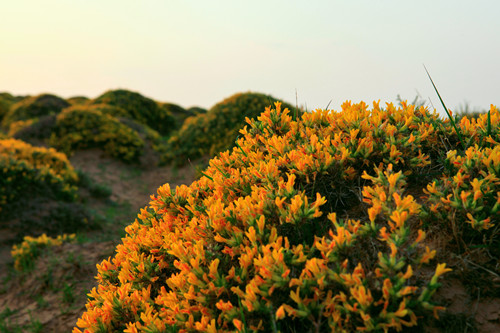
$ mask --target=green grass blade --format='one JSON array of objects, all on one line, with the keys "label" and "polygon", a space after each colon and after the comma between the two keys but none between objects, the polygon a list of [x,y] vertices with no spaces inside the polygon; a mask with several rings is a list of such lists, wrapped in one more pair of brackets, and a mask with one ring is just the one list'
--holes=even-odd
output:
[{"label": "green grass blade", "polygon": [[213,178],[204,173],[205,172],[200,171],[201,174],[207,178],[213,181],[214,181]]},{"label": "green grass blade", "polygon": [[487,121],[487,136],[490,136],[491,134],[491,108],[488,112]]},{"label": "green grass blade", "polygon": [[424,68],[436,92],[443,107],[444,108],[447,115],[458,136],[464,150],[465,152],[466,148],[466,147],[462,138],[460,130],[457,127],[455,122],[453,118],[449,112],[444,102],[439,93],[437,88],[434,83],[427,69],[424,64]]},{"label": "green grass blade", "polygon": [[248,157],[247,153],[245,152],[239,144],[238,142],[239,138],[239,136],[238,136],[235,142],[236,145],[244,155],[244,156]]}]

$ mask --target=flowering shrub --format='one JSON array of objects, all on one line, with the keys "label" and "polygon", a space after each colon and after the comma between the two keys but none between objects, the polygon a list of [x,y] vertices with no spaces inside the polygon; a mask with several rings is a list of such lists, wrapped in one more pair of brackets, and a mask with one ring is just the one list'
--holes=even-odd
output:
[{"label": "flowering shrub", "polygon": [[69,103],[62,99],[56,96],[48,94],[44,94],[35,96],[24,99],[12,105],[4,118],[2,123],[3,127],[8,128],[12,122],[20,120],[27,120],[33,118],[38,118],[45,115],[56,114],[69,105]]},{"label": "flowering shrub", "polygon": [[[169,148],[165,160],[168,162],[173,162],[177,164],[185,164],[188,158],[194,159],[206,155],[213,156],[222,151],[232,148],[241,128],[244,126],[246,117],[251,118],[255,118],[269,105],[273,103],[276,99],[272,96],[256,93],[240,93],[232,96],[213,106],[208,112],[199,114],[195,116],[187,118],[178,132],[173,135],[169,140]],[[285,107],[293,108],[290,105],[286,104]]]},{"label": "flowering shrub", "polygon": [[[268,331],[297,332],[310,330],[339,332],[400,330],[417,324],[430,313],[436,316],[443,308],[433,302],[432,297],[439,286],[439,277],[449,271],[445,263],[431,262],[437,254],[426,242],[422,222],[426,215],[423,207],[432,205],[432,197],[420,204],[408,191],[415,191],[418,184],[439,182],[435,174],[448,168],[442,150],[455,141],[453,136],[447,141],[442,138],[449,130],[450,124],[424,108],[403,104],[400,109],[388,104],[384,110],[376,102],[370,111],[365,103],[354,104],[346,102],[339,113],[320,110],[304,114],[296,122],[278,102],[274,109],[268,108],[257,119],[249,120],[234,148],[213,158],[201,178],[190,185],[171,189],[168,184],[161,186],[146,209],[141,210],[137,220],[126,228],[127,235],[117,247],[115,256],[97,265],[99,286],[90,292],[86,310],[76,325],[86,332]],[[499,141],[493,129],[474,128],[463,121],[460,125],[469,141],[488,145]],[[496,169],[497,148],[486,147],[484,151],[473,148],[465,153],[487,165],[473,172],[479,174],[489,168]],[[481,189],[492,212],[498,199],[495,187],[470,184]],[[453,159],[450,152],[448,161],[459,169],[472,163],[469,158]],[[497,124],[498,110],[490,114],[490,125]],[[484,220],[480,214],[471,215],[477,220]]]},{"label": "flowering shrub", "polygon": [[426,217],[434,223],[442,221],[454,236],[459,246],[467,248],[472,245],[478,245],[485,243],[498,251],[500,243],[500,227],[499,223],[500,213],[500,146],[496,144],[495,148],[480,148],[476,145],[467,149],[464,156],[458,155],[456,150],[448,152],[447,161],[447,168],[441,180],[437,180],[428,185],[424,191],[429,196],[428,200],[430,204],[426,209]]},{"label": "flowering shrub", "polygon": [[171,103],[166,103],[158,102],[158,106],[166,112],[174,117],[176,121],[175,130],[179,129],[183,124],[187,118],[201,114],[207,112],[207,110],[200,107],[193,107],[186,109],[178,105]]},{"label": "flowering shrub", "polygon": [[90,100],[88,97],[82,96],[74,96],[72,97],[67,99],[67,102],[71,104],[69,105],[84,105],[88,104]]},{"label": "flowering shrub", "polygon": [[59,246],[67,242],[71,242],[75,240],[76,236],[75,234],[66,234],[60,235],[55,238],[49,237],[45,234],[38,237],[25,236],[23,242],[12,247],[11,254],[14,260],[14,268],[18,271],[29,271],[33,269],[36,258],[40,255],[43,249],[54,246]]},{"label": "flowering shrub", "polygon": [[21,198],[26,190],[34,193],[37,186],[47,187],[58,195],[65,197],[74,197],[76,190],[75,184],[78,178],[76,173],[65,155],[56,151],[51,148],[47,149],[32,146],[19,140],[11,139],[0,140],[0,171],[2,174],[0,185],[0,209],[9,202]]},{"label": "flowering shrub", "polygon": [[8,136],[12,137],[18,132],[32,125],[38,121],[38,119],[36,118],[30,118],[32,119],[13,121],[9,126],[7,134]]},{"label": "flowering shrub", "polygon": [[145,124],[164,135],[168,135],[171,130],[175,128],[175,119],[168,111],[158,106],[156,102],[137,93],[125,90],[115,90],[113,91],[108,91],[89,103],[92,104],[106,104],[121,108],[126,111],[126,116]]},{"label": "flowering shrub", "polygon": [[68,154],[78,149],[83,149],[93,147],[99,147],[112,156],[120,158],[126,161],[134,161],[142,152],[144,142],[134,130],[123,124],[114,117],[96,110],[74,106],[67,109],[57,116],[55,128],[49,140],[50,145],[55,147]]},{"label": "flowering shrub", "polygon": [[50,136],[54,130],[56,123],[56,114],[48,115],[38,118],[34,118],[24,121],[17,121],[12,123],[9,128],[9,135],[14,138],[21,140],[34,145],[40,145],[40,143],[46,145]]},{"label": "flowering shrub", "polygon": [[[72,202],[76,197],[76,185],[78,178],[76,173],[64,154],[56,151],[52,148],[46,148],[34,147],[22,141],[13,139],[0,140],[0,223],[9,222],[8,229],[19,234],[28,232],[45,231],[54,231],[62,226],[74,227],[73,219],[68,218],[76,214],[64,214],[64,220],[61,222],[55,219],[56,214],[60,214],[65,207],[56,206],[55,203]],[[41,200],[45,203],[48,211],[45,217],[40,215],[42,210],[40,206]],[[75,207],[71,207],[73,213]]]}]

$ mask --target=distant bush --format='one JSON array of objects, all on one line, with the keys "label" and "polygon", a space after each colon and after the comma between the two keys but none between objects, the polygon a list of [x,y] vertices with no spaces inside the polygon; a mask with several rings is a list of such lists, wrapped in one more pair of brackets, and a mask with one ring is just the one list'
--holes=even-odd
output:
[{"label": "distant bush", "polygon": [[206,113],[206,110],[201,108],[196,107],[188,108],[190,109],[185,109],[178,105],[171,103],[158,103],[159,107],[166,111],[168,113],[172,115],[176,120],[176,129],[180,128],[186,119],[189,117],[197,115],[197,114]]},{"label": "distant bush", "polygon": [[207,112],[208,111],[204,108],[195,106],[193,107],[191,107],[185,110],[188,112],[193,114],[191,115],[203,114]]},{"label": "distant bush", "polygon": [[31,126],[33,124],[38,121],[38,118],[30,118],[32,119],[13,121],[9,126],[7,134],[12,137],[18,132],[21,130]]},{"label": "distant bush", "polygon": [[75,97],[68,98],[67,101],[69,103],[72,105],[84,105],[86,104],[91,100],[87,97],[83,96],[73,96]]},{"label": "distant bush", "polygon": [[50,145],[68,154],[76,150],[96,147],[102,149],[111,156],[116,157],[128,162],[136,160],[142,153],[144,142],[135,131],[123,124],[117,119],[109,114],[105,114],[100,111],[91,109],[84,107],[74,106],[66,109],[57,116],[55,126],[49,141]]},{"label": "distant bush", "polygon": [[[33,118],[26,120],[22,120],[11,123],[8,129],[9,136],[26,141],[30,143],[35,144],[38,139],[48,144],[48,140],[55,128],[57,114],[52,114],[37,118]],[[120,108],[111,105],[101,104],[88,105],[84,104],[85,105],[77,105],[72,108],[80,110],[93,110],[97,111],[117,117],[122,117],[127,115],[126,111]]]},{"label": "distant bush", "polygon": [[51,148],[50,149],[34,147],[19,140],[11,139],[0,140],[0,210],[4,216],[14,203],[31,200],[34,196],[40,196],[49,197],[62,200],[71,200],[75,198],[76,194],[76,187],[77,175],[67,158],[64,154],[58,152]]},{"label": "distant bush", "polygon": [[17,121],[12,123],[9,128],[9,135],[14,138],[30,143],[30,144],[47,143],[55,127],[56,121],[56,114],[49,115],[43,116],[39,118],[35,118],[24,121]]},{"label": "distant bush", "polygon": [[42,117],[46,115],[57,114],[70,105],[67,101],[56,96],[48,94],[43,94],[37,96],[26,98],[12,105],[9,111],[5,116],[2,123],[4,128],[8,128],[10,124],[16,121]]},{"label": "distant bush", "polygon": [[118,107],[126,111],[127,112],[126,116],[147,125],[161,133],[163,136],[169,134],[175,127],[176,122],[174,117],[167,111],[158,106],[158,104],[152,99],[145,97],[138,93],[125,90],[113,90],[105,93],[90,102],[90,104],[106,104]]},{"label": "distant bush", "polygon": [[39,235],[43,233],[54,235],[73,232],[85,229],[94,229],[98,227],[97,221],[85,206],[76,201],[79,179],[77,174],[64,153],[59,152],[52,148],[35,147],[22,141],[14,139],[0,140],[0,226],[8,228],[14,235],[11,240],[19,239],[27,235]]},{"label": "distant bush", "polygon": [[[169,149],[165,157],[165,161],[179,164],[183,164],[187,163],[187,159],[195,159],[204,156],[214,156],[218,153],[234,147],[235,141],[239,134],[239,130],[244,127],[246,118],[255,118],[262,113],[265,108],[273,104],[276,100],[273,96],[256,93],[250,93],[239,93],[232,96],[215,105],[207,112],[186,119],[179,131],[173,134],[169,141],[168,145]],[[282,106],[294,110],[295,108],[285,102]]]}]

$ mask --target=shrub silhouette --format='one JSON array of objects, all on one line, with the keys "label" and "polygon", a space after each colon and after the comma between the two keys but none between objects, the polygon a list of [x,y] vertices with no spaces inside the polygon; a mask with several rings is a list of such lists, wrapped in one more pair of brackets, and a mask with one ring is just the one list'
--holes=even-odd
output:
[{"label": "shrub silhouette", "polygon": [[167,111],[158,106],[156,102],[149,98],[145,97],[138,93],[120,89],[105,92],[105,93],[90,102],[90,104],[108,104],[122,109],[127,112],[126,116],[147,125],[161,133],[162,135],[166,135],[175,128],[175,118]]},{"label": "shrub silhouette", "polygon": [[37,118],[47,115],[60,113],[62,110],[70,105],[68,102],[61,98],[50,94],[42,94],[36,96],[30,97],[22,100],[12,105],[3,120],[3,128],[9,128],[10,124],[16,121]]},{"label": "shrub silhouette", "polygon": [[[437,253],[426,239],[426,234],[436,237],[435,228],[421,224],[429,215],[423,207],[430,207],[432,213],[442,216],[451,208],[461,212],[437,222],[468,225],[498,242],[500,193],[499,182],[500,153],[498,149],[500,113],[492,107],[489,121],[482,115],[476,121],[462,120],[458,125],[471,144],[471,151],[446,150],[451,143],[457,143],[451,124],[426,110],[402,103],[399,109],[388,103],[384,110],[375,102],[371,111],[366,104],[344,103],[341,113],[319,110],[304,114],[296,121],[277,103],[255,119],[249,120],[236,147],[213,158],[199,180],[173,189],[167,184],[160,187],[150,203],[126,229],[127,235],[117,247],[115,256],[97,265],[99,286],[90,292],[86,311],[76,324],[86,332],[124,331],[129,332],[166,332],[189,331],[225,332],[270,331],[292,332],[313,331],[352,332],[365,330],[380,331],[398,330],[420,324],[429,314],[436,316],[444,308],[433,301],[440,277],[450,271],[446,264],[433,261],[435,257],[444,258],[446,253]],[[458,194],[459,199],[468,205],[454,206],[454,188],[466,184],[464,178],[456,175],[466,173],[479,178],[470,182],[471,188],[483,194]],[[451,193],[436,207],[435,191]],[[416,198],[408,193],[422,193],[424,187],[429,193]],[[482,204],[491,215],[489,220],[482,215]],[[475,196],[476,206],[469,205],[471,196]],[[474,238],[479,246],[484,238]],[[456,168],[445,171],[451,163]],[[481,161],[470,164],[478,156]]]},{"label": "shrub silhouette", "polygon": [[[265,108],[275,102],[275,98],[269,95],[248,92],[250,93],[238,93],[226,99],[212,107],[208,112],[199,114],[193,117],[187,118],[179,131],[172,135],[169,141],[169,148],[165,160],[168,162],[173,162],[177,164],[186,164],[188,159],[195,159],[206,155],[213,156],[220,152],[232,148],[240,130],[244,126],[246,117],[253,118],[258,116]],[[289,104],[284,104],[285,107],[293,108]]]}]

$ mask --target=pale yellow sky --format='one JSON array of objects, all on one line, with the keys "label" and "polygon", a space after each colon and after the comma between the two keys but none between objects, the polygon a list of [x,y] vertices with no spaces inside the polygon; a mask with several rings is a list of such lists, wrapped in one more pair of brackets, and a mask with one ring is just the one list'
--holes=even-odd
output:
[{"label": "pale yellow sky", "polygon": [[109,0],[15,0],[0,3],[0,90],[18,94],[34,94],[49,92],[65,97],[80,95],[94,97],[109,89],[122,88],[133,90],[158,100],[176,103],[186,107],[197,105],[207,108],[233,93],[249,90],[271,94],[294,104],[297,90],[298,103],[310,109],[323,108],[332,100],[331,106],[337,109],[343,101],[395,101],[397,94],[412,100],[418,92],[438,108],[438,100],[422,66],[425,62],[450,109],[466,101],[473,106],[488,108],[490,104],[500,104],[500,1],[387,1],[362,0],[344,1],[269,1]]}]

